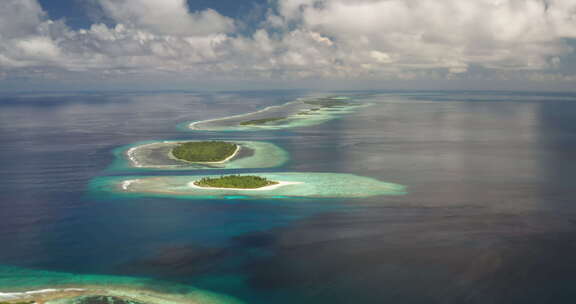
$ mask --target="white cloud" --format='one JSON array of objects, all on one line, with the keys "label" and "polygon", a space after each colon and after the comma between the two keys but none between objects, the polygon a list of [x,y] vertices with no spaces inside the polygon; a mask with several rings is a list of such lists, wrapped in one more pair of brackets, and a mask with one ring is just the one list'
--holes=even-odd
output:
[{"label": "white cloud", "polygon": [[37,27],[44,17],[44,13],[40,6],[36,0],[22,0],[18,1],[12,0],[3,0],[0,4],[0,34],[3,39],[16,38],[33,34],[37,31]]},{"label": "white cloud", "polygon": [[190,12],[184,0],[97,0],[106,15],[117,23],[113,26],[95,23],[89,29],[71,30],[61,21],[49,19],[35,0],[1,0],[0,5],[0,72],[6,79],[12,75],[36,77],[44,72],[52,77],[69,73],[80,73],[102,77],[125,75],[152,77],[168,75],[190,79],[267,79],[271,77],[281,79],[351,79],[392,79],[449,78],[470,73],[471,67],[505,73],[534,71],[525,75],[541,75],[562,66],[561,56],[574,52],[564,39],[576,37],[576,3],[572,0],[290,0],[281,0],[253,34],[241,35],[234,30],[234,21],[211,10]]},{"label": "white cloud", "polygon": [[136,28],[150,31],[157,34],[176,35],[203,35],[216,33],[231,32],[234,28],[233,21],[229,18],[222,16],[213,10],[209,9],[203,11],[190,13],[187,4],[185,0],[98,0],[105,12],[117,22],[123,24]]},{"label": "white cloud", "polygon": [[60,49],[55,44],[52,40],[46,37],[39,36],[35,36],[30,38],[18,40],[15,45],[16,49],[21,52],[22,55],[30,58],[47,59],[57,58],[60,54]]},{"label": "white cloud", "polygon": [[[391,64],[413,68],[443,68],[461,71],[471,64],[503,69],[540,69],[548,67],[548,58],[564,54],[571,51],[561,39],[576,36],[576,2],[569,0],[560,0],[545,2],[541,0],[476,0],[472,1],[452,0],[359,0],[355,1],[343,0],[319,1],[287,0],[281,11],[286,19],[301,18],[302,26],[334,38],[348,56],[346,62],[369,62],[376,52],[386,54]],[[373,50],[363,54],[360,50]]]}]

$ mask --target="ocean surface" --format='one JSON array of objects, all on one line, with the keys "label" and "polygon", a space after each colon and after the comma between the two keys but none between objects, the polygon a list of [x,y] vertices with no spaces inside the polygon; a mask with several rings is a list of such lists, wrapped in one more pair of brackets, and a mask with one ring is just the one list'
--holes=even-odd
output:
[{"label": "ocean surface", "polygon": [[[47,274],[64,273],[95,285],[103,277],[141,278],[162,282],[149,287],[176,293],[181,286],[192,286],[255,304],[291,304],[476,303],[483,304],[576,303],[576,186],[576,94],[511,92],[337,92],[338,95],[372,94],[373,104],[319,125],[288,129],[245,132],[184,131],[176,126],[186,122],[248,113],[316,92],[264,91],[258,92],[192,93],[185,92],[40,94],[0,95],[0,291],[50,285],[56,281]],[[264,172],[326,172],[354,174],[407,186],[407,195],[351,199],[259,199],[188,200],[165,198],[116,198],[92,193],[87,186],[93,178],[134,174],[129,170],[107,170],[114,160],[113,149],[141,141],[177,139],[227,139],[271,142],[287,150],[291,159],[280,168],[200,171],[193,174]],[[192,173],[159,171],[145,175],[179,175]]]}]

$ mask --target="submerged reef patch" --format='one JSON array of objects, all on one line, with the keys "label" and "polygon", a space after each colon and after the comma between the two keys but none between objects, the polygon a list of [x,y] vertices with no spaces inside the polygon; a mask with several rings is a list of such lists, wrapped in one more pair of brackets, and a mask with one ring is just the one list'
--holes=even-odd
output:
[{"label": "submerged reef patch", "polygon": [[50,304],[241,304],[242,302],[231,297],[199,289],[192,286],[136,277],[100,275],[77,274],[61,272],[36,270],[9,266],[0,266],[0,302],[16,303],[23,302],[30,302]]},{"label": "submerged reef patch", "polygon": [[232,158],[221,162],[215,162],[195,163],[177,159],[171,153],[173,149],[182,143],[191,142],[195,142],[188,140],[174,140],[172,141],[151,141],[141,142],[131,145],[118,148],[113,152],[116,158],[110,169],[115,170],[139,169],[144,170],[192,170],[215,169],[267,168],[280,166],[287,162],[289,157],[286,151],[274,144],[266,142],[244,141],[226,141],[236,144],[239,148]]},{"label": "submerged reef patch", "polygon": [[339,96],[326,97],[304,98],[276,106],[270,106],[255,112],[214,119],[199,121],[190,123],[186,123],[185,128],[189,130],[222,131],[246,131],[275,130],[316,125],[341,117],[342,115],[354,112],[358,108],[368,105],[353,100],[349,97]]},{"label": "submerged reef patch", "polygon": [[380,181],[376,179],[349,174],[327,173],[253,173],[248,175],[256,175],[278,183],[273,185],[255,189],[214,188],[197,186],[196,182],[207,177],[218,177],[214,175],[180,176],[162,176],[146,177],[142,176],[130,177],[102,177],[93,180],[91,184],[92,191],[113,193],[118,195],[168,197],[190,199],[220,199],[232,197],[238,197],[250,199],[267,198],[358,198],[385,195],[403,195],[406,190],[404,186]]}]

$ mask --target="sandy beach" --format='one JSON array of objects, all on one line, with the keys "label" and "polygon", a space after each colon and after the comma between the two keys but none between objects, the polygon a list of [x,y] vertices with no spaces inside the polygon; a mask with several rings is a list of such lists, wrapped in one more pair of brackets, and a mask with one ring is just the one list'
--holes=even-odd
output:
[{"label": "sandy beach", "polygon": [[238,118],[256,114],[261,113],[262,113],[271,109],[279,108],[286,105],[298,102],[300,102],[300,98],[296,100],[281,105],[277,105],[269,106],[257,111],[253,112],[235,115],[230,116],[226,117],[204,120],[193,122],[188,125],[189,128],[193,130],[204,130],[195,126],[198,124],[212,122],[216,121],[223,120]]},{"label": "sandy beach", "polygon": [[28,291],[18,292],[0,292],[0,301],[10,303],[14,302],[16,303],[26,301],[33,301],[38,304],[42,304],[48,301],[63,298],[80,296],[89,293],[89,290],[82,288],[64,288],[60,289],[52,288],[45,289],[33,290]]},{"label": "sandy beach", "polygon": [[121,185],[121,188],[126,191],[130,186],[132,184],[138,181],[136,180],[125,180],[127,181],[123,181]]},{"label": "sandy beach", "polygon": [[107,285],[80,285],[78,286],[67,286],[25,291],[5,292],[0,292],[0,302],[12,303],[33,302],[36,304],[43,304],[64,299],[71,300],[77,297],[90,296],[108,296],[135,302],[152,304],[155,303],[180,303],[184,304],[205,303],[225,303],[217,300],[206,302],[202,292],[183,294],[162,293],[152,290],[119,285],[115,286]]}]

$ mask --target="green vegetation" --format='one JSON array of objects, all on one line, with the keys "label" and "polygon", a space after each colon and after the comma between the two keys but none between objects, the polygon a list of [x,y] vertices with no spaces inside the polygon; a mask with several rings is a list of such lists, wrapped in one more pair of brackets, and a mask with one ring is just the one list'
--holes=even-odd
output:
[{"label": "green vegetation", "polygon": [[202,142],[189,142],[180,144],[172,149],[173,156],[179,159],[191,162],[215,162],[222,161],[234,154],[238,146],[234,143],[214,141],[204,141]]},{"label": "green vegetation", "polygon": [[34,301],[21,301],[17,302],[0,302],[0,304],[32,304],[36,302]]},{"label": "green vegetation", "polygon": [[274,117],[272,118],[268,118],[251,120],[240,122],[240,125],[244,126],[247,125],[262,125],[267,123],[276,121],[284,119],[286,119],[286,117]]},{"label": "green vegetation", "polygon": [[315,113],[312,113],[320,110],[322,109],[320,108],[313,108],[305,111],[303,111],[296,113],[299,115],[311,115]]},{"label": "green vegetation", "polygon": [[203,187],[227,188],[244,189],[254,189],[261,188],[266,186],[278,184],[278,182],[272,181],[262,177],[256,176],[229,175],[228,175],[215,178],[210,178],[206,177],[194,183],[195,185]]},{"label": "green vegetation", "polygon": [[303,102],[310,105],[314,105],[322,107],[331,107],[347,105],[348,103],[339,98],[336,98],[329,97],[325,98],[321,98],[308,100],[306,100]]},{"label": "green vegetation", "polygon": [[[314,114],[311,112],[317,111],[323,108],[333,108],[344,106],[349,104],[345,101],[349,98],[343,97],[323,97],[325,98],[320,98],[305,100],[301,101],[306,104],[311,105],[317,107],[306,110],[301,111],[296,114],[300,115],[307,115]],[[256,125],[264,125],[271,122],[274,122],[288,118],[286,117],[272,117],[268,118],[249,120],[240,122],[239,125],[243,126]]]}]

